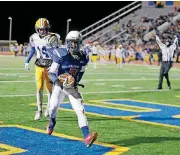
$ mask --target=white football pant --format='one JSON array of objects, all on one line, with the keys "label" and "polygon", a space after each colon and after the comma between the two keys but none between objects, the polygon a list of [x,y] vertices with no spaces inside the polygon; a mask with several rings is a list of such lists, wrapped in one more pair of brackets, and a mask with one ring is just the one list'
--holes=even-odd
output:
[{"label": "white football pant", "polygon": [[[51,118],[55,118],[57,116],[58,110],[59,107],[65,97],[65,93],[61,88],[60,86],[55,85],[54,87],[50,101],[49,111],[49,115]],[[86,126],[88,126],[87,117],[86,119],[85,113],[84,106],[82,102],[82,99],[81,98],[77,99],[75,98],[70,94],[68,94],[68,97],[73,109],[74,109],[75,112],[78,118],[78,123],[80,128]]]}]

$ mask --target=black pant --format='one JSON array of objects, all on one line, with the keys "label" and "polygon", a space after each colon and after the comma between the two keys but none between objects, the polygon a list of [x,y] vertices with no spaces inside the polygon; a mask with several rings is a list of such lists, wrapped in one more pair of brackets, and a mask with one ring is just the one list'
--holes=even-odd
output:
[{"label": "black pant", "polygon": [[165,75],[165,79],[166,77],[168,87],[172,86],[171,85],[169,78],[169,77],[168,73],[170,69],[172,66],[173,62],[162,62],[161,65],[159,79],[159,83],[158,88],[162,88],[163,78]]}]

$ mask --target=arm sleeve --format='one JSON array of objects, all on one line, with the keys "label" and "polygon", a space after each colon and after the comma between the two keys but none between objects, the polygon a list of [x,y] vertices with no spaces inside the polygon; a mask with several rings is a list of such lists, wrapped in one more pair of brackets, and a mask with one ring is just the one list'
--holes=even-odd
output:
[{"label": "arm sleeve", "polygon": [[173,46],[172,44],[170,48],[172,48],[170,49],[174,51],[176,49],[178,42],[178,38],[176,37],[174,41]]},{"label": "arm sleeve", "polygon": [[55,83],[58,79],[57,75],[59,66],[60,65],[55,62],[53,62],[50,68],[49,73],[50,78],[53,83]]},{"label": "arm sleeve", "polygon": [[35,53],[36,49],[35,51],[35,47],[32,47],[29,54],[28,55],[25,61],[25,63],[29,63],[31,59]]},{"label": "arm sleeve", "polygon": [[162,51],[162,47],[163,49],[166,45],[162,43],[157,35],[154,37],[156,37],[156,41]]},{"label": "arm sleeve", "polygon": [[53,53],[53,60],[52,58],[53,62],[49,70],[49,74],[50,78],[54,84],[58,79],[58,76],[57,76],[59,68],[61,61],[61,59],[59,58],[61,58],[59,53],[57,53],[59,52],[55,50]]}]

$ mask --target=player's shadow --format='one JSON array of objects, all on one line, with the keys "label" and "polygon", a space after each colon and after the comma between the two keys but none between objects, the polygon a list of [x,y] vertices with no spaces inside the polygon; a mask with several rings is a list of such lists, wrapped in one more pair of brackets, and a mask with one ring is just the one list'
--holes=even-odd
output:
[{"label": "player's shadow", "polygon": [[180,89],[178,88],[172,90],[174,91],[178,91],[179,93]]},{"label": "player's shadow", "polygon": [[[58,116],[56,120],[58,122],[64,121],[69,122],[71,122],[78,121],[76,116],[74,117],[65,116],[65,117]],[[104,121],[115,120],[119,120],[119,121],[122,119],[118,118],[94,118],[88,117],[87,120],[90,121]],[[32,119],[33,120],[29,120],[29,122],[37,122],[35,123],[42,122],[48,122],[49,119],[47,118],[42,118],[41,120],[35,121]]]},{"label": "player's shadow", "polygon": [[167,141],[180,141],[180,137],[140,137],[139,136],[129,139],[117,141],[110,142],[111,144],[115,144],[117,145],[129,147],[131,146],[147,143],[159,143]]}]

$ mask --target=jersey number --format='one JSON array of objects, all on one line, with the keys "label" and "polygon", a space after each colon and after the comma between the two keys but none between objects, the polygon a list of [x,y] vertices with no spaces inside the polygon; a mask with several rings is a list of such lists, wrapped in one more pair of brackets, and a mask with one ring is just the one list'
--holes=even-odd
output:
[{"label": "jersey number", "polygon": [[74,78],[76,76],[77,70],[77,69],[72,68],[71,67],[69,72]]},{"label": "jersey number", "polygon": [[49,58],[48,52],[45,46],[40,47],[42,46],[38,46],[37,48],[40,54],[40,57],[43,58]]}]

